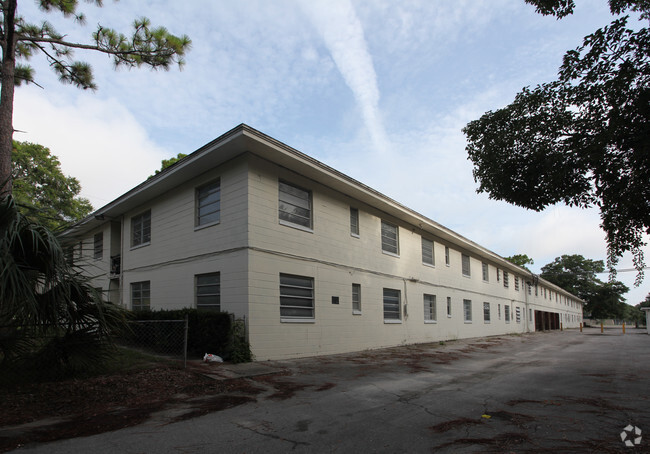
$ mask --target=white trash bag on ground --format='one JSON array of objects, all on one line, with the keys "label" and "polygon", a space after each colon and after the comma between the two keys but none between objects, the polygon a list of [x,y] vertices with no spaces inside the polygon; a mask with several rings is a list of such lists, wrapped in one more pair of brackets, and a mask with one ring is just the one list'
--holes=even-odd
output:
[{"label": "white trash bag on ground", "polygon": [[213,362],[223,363],[223,359],[219,356],[212,354],[210,354],[206,353],[203,358],[204,362],[209,362],[207,363]]}]

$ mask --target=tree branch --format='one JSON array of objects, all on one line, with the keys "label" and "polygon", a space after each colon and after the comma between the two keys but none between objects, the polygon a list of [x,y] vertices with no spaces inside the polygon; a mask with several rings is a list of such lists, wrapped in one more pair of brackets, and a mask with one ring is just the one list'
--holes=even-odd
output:
[{"label": "tree branch", "polygon": [[[87,44],[70,42],[59,39],[43,37],[38,38],[27,36],[21,36],[18,41],[27,41],[35,44],[40,43],[47,43],[67,47],[80,49],[98,51],[106,54],[115,55],[155,55],[160,54],[161,50],[156,50],[146,51],[134,49],[126,50],[120,50],[101,47],[97,45],[91,45]],[[174,52],[170,50],[167,54],[172,55]],[[38,47],[42,50],[41,46]]]}]

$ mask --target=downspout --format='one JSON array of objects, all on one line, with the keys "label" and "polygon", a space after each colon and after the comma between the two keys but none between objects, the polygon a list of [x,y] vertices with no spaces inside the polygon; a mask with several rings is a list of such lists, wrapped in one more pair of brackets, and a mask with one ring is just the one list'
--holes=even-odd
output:
[{"label": "downspout", "polygon": [[120,264],[119,287],[120,303],[122,307],[126,308],[126,304],[124,302],[124,272],[125,268],[124,263],[125,259],[124,248],[125,241],[124,236],[124,216],[122,214],[120,222]]},{"label": "downspout", "polygon": [[525,307],[526,313],[525,312],[525,317],[527,321],[526,324],[526,330],[529,334],[530,332],[530,325],[531,319],[530,315],[531,313],[529,309],[528,292],[528,283],[524,282]]}]

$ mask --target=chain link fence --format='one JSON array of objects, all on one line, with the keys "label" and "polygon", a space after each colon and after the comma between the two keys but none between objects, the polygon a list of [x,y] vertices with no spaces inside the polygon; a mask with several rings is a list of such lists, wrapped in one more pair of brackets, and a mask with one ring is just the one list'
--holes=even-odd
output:
[{"label": "chain link fence", "polygon": [[155,354],[182,359],[185,367],[187,363],[188,349],[188,317],[184,319],[174,320],[146,320],[130,321],[128,324],[128,329],[118,341],[120,344]]}]

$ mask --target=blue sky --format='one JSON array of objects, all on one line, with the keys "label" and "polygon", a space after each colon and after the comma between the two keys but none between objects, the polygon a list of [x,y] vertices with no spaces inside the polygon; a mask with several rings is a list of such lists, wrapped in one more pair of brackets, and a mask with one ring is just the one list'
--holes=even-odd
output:
[{"label": "blue sky", "polygon": [[[88,20],[82,27],[58,15],[41,13],[32,0],[19,3],[19,13],[31,21],[43,16],[72,40],[87,42],[97,23],[127,32],[134,17],[147,16],[154,25],[164,25],[174,34],[188,34],[194,43],[182,71],[114,70],[108,56],[77,51],[76,58],[92,63],[99,89],[93,93],[60,84],[41,57],[31,60],[39,86],[19,87],[15,97],[15,138],[47,145],[61,161],[64,171],[82,181],[83,193],[97,209],[141,182],[159,168],[161,160],[182,152],[187,154],[243,122],[353,177],[501,255],[524,253],[534,258],[533,272],[562,254],[581,254],[590,259],[606,259],[605,244],[597,210],[583,210],[557,205],[538,214],[477,194],[461,128],[484,112],[506,106],[523,87],[554,80],[564,52],[579,45],[583,37],[611,21],[605,0],[579,0],[575,15],[562,20],[541,16],[522,0],[293,0],[191,1],[148,0],[109,2],[101,8],[79,2]],[[632,288],[635,273],[621,273],[617,277],[633,289],[626,295],[630,304],[641,302],[650,290],[647,278],[640,288]],[[625,256],[618,268],[631,268],[631,258]]]}]

